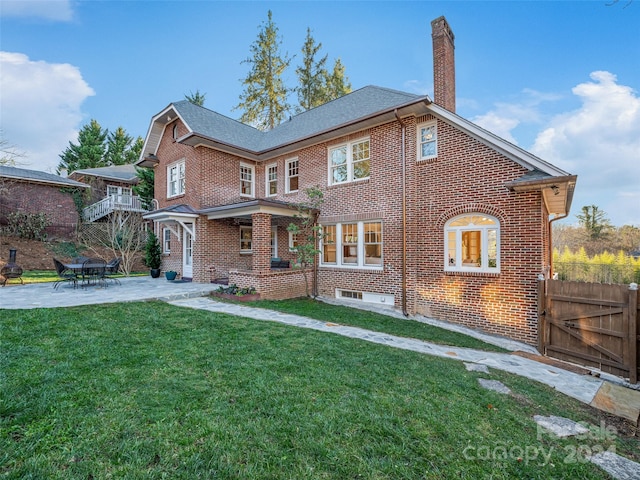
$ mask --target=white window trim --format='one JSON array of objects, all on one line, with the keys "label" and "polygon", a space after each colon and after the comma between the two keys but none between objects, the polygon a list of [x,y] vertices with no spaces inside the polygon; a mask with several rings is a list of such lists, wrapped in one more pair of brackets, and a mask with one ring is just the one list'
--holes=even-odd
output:
[{"label": "white window trim", "polygon": [[[422,123],[417,126],[417,138],[416,136],[417,144],[417,151],[418,161],[430,160],[436,158],[438,155],[438,136],[437,121],[434,120],[432,121]],[[421,139],[421,129],[425,127],[429,127],[431,126],[435,127],[435,141],[434,139],[435,147],[435,154],[427,156],[422,156]]]},{"label": "white window trim", "polygon": [[[285,163],[285,193],[294,193],[299,191],[300,181],[300,165],[299,160],[296,156],[295,158],[288,159]],[[290,189],[290,180],[293,176],[290,175],[290,164],[297,161],[298,165],[298,172],[296,176],[298,179],[298,189],[294,190]]]},{"label": "white window trim", "polygon": [[[335,234],[336,240],[334,244],[336,247],[336,263],[326,263],[323,261],[324,257],[324,243],[322,241],[320,257],[320,265],[324,267],[341,268],[376,270],[383,270],[384,266],[384,225],[382,220],[363,220],[365,221],[324,224],[323,226],[335,225],[336,229]],[[365,264],[365,244],[364,225],[367,223],[380,223],[382,227],[381,233],[382,235],[380,264]],[[357,263],[343,263],[342,238],[342,228],[343,224],[357,224]]]},{"label": "white window trim", "polygon": [[[167,227],[163,228],[162,236],[163,246],[163,253],[165,254],[169,254],[171,253],[170,244],[171,230]],[[169,237],[167,240],[167,233]]]},{"label": "white window trim", "polygon": [[[242,197],[255,198],[255,166],[247,163],[241,162],[239,170],[240,178],[240,196]],[[251,180],[250,184],[251,188],[251,194],[242,193],[242,168],[246,168],[250,169],[251,173]]]},{"label": "white window trim", "polygon": [[[184,158],[167,166],[167,198],[171,198],[179,196],[184,194],[186,189],[186,164]],[[174,194],[171,193],[171,171],[176,168],[176,193]],[[184,177],[179,176],[181,164],[183,167],[182,169]]]},{"label": "white window trim", "polygon": [[288,242],[288,247],[290,252],[297,252],[297,247],[294,246],[294,236],[300,235],[298,234],[294,234],[293,232],[289,231],[288,234],[289,241]]},{"label": "white window trim", "polygon": [[[500,273],[500,253],[501,247],[500,236],[501,225],[498,219],[490,215],[475,212],[456,216],[447,221],[444,230],[444,253],[443,258],[445,271],[454,272],[477,273]],[[481,231],[481,264],[486,266],[476,267],[465,267],[462,261],[462,231]],[[451,223],[460,218],[474,215],[481,215],[496,221],[495,225],[474,225],[455,227],[450,227]],[[496,261],[496,267],[488,267],[488,230],[496,230],[496,240],[497,244]],[[448,260],[448,236],[449,232],[455,232],[456,236],[456,245],[455,264],[451,265]]]},{"label": "white window trim", "polygon": [[[265,197],[272,197],[277,195],[278,185],[277,186],[278,180],[278,174],[277,170],[278,164],[276,163],[272,163],[265,166]],[[269,169],[274,167],[276,168],[276,177],[275,181],[276,185],[276,193],[270,193],[270,183]]]},{"label": "white window trim", "polygon": [[278,239],[277,226],[272,226],[271,229],[271,254],[272,258],[277,258],[279,257],[278,252]]},{"label": "white window trim", "polygon": [[[328,185],[339,185],[367,180],[371,177],[370,176],[356,179],[353,178],[353,156],[352,147],[353,145],[367,141],[369,142],[369,161],[371,167],[371,141],[369,135],[352,141],[330,146],[327,151],[328,161]],[[333,168],[331,160],[331,152],[334,150],[347,146],[347,180],[340,182],[333,181]]]},{"label": "white window trim", "polygon": [[242,234],[243,231],[247,231],[251,232],[251,248],[252,246],[252,227],[250,226],[240,226],[240,231],[239,229],[240,234],[239,241],[240,250],[240,254],[252,254],[252,248],[250,249],[243,249],[242,246],[243,235]]}]

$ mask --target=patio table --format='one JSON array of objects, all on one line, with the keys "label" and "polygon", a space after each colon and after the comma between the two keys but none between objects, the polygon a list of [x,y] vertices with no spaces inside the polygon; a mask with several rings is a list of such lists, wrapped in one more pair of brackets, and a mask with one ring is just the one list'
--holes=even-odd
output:
[{"label": "patio table", "polygon": [[99,283],[106,286],[106,282],[104,278],[106,267],[106,262],[94,260],[90,260],[83,263],[77,263],[63,264],[66,268],[73,270],[76,274],[81,276],[82,282],[81,286],[95,285]]}]

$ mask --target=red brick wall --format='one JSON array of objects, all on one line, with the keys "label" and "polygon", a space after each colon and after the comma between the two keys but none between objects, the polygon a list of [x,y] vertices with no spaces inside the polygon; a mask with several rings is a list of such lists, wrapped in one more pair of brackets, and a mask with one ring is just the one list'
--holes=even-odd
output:
[{"label": "red brick wall", "polygon": [[[513,193],[504,184],[523,175],[526,169],[444,122],[438,121],[438,158],[416,162],[416,125],[433,118],[405,118],[406,130],[407,295],[406,304],[409,313],[419,313],[533,343],[536,339],[536,276],[549,265],[549,233],[544,206],[539,193]],[[317,276],[320,295],[334,296],[336,288],[394,295],[397,308],[402,305],[402,196],[401,127],[397,121],[304,149],[294,155],[282,156],[264,163],[278,165],[278,194],[270,199],[292,202],[305,201],[304,188],[317,185],[325,193],[320,220],[327,223],[367,219],[383,221],[384,269],[379,270],[321,267]],[[248,200],[240,196],[239,158],[203,147],[193,148],[177,144],[165,133],[158,156],[161,163],[156,169],[156,194],[162,206],[185,203],[197,209]],[[451,218],[465,212],[489,213],[501,222],[500,274],[444,273],[444,225]],[[225,276],[246,280],[260,278],[261,295],[279,295],[261,272],[245,273],[253,267],[261,271],[267,267],[249,255],[239,255],[239,220],[230,219],[211,221],[202,217],[197,220],[197,235],[194,247],[194,281],[207,281]],[[327,182],[327,147],[367,136],[371,139],[371,174],[368,180],[331,186]],[[166,165],[181,158],[186,158],[187,193],[177,198],[166,201]],[[296,156],[300,163],[300,192],[285,194],[285,161]],[[291,218],[270,219],[278,228],[279,257],[292,260],[295,256],[288,250],[288,235],[286,228]],[[264,165],[256,165],[256,198],[263,198],[265,190]],[[266,237],[262,245],[262,261],[268,258]],[[174,265],[174,248],[164,265]],[[176,250],[176,263],[181,265],[181,247]],[[289,297],[298,292],[288,283]]]},{"label": "red brick wall", "polygon": [[62,190],[63,186],[31,183],[16,181],[7,182],[7,193],[0,197],[0,221],[4,223],[9,213],[20,212],[32,214],[45,213],[51,224],[47,229],[47,234],[52,237],[72,238],[75,234],[79,218],[71,193]]}]

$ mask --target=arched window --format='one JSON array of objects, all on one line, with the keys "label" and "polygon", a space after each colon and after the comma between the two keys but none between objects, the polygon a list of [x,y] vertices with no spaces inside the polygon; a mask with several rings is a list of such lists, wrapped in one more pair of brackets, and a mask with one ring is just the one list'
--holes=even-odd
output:
[{"label": "arched window", "polygon": [[496,273],[500,271],[500,222],[494,217],[479,213],[473,213],[457,216],[445,223],[445,238],[444,267],[446,271],[489,272]]}]

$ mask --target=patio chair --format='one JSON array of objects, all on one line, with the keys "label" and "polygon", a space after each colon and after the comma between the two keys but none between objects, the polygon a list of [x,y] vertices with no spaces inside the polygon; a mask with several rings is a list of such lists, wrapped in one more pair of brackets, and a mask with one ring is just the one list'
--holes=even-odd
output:
[{"label": "patio chair", "polygon": [[107,280],[111,280],[120,285],[120,280],[112,275],[118,274],[120,264],[122,259],[117,257],[113,259],[108,263],[106,265],[104,277],[105,281]]},{"label": "patio chair", "polygon": [[54,258],[53,259],[57,274],[59,279],[54,283],[54,289],[57,289],[60,284],[64,282],[72,282],[74,289],[77,288],[77,277],[76,273],[72,270],[66,267],[63,263],[58,260]]},{"label": "patio chair", "polygon": [[98,284],[106,286],[105,275],[106,267],[106,263],[103,259],[89,258],[83,264],[82,270],[83,286],[95,285]]}]

